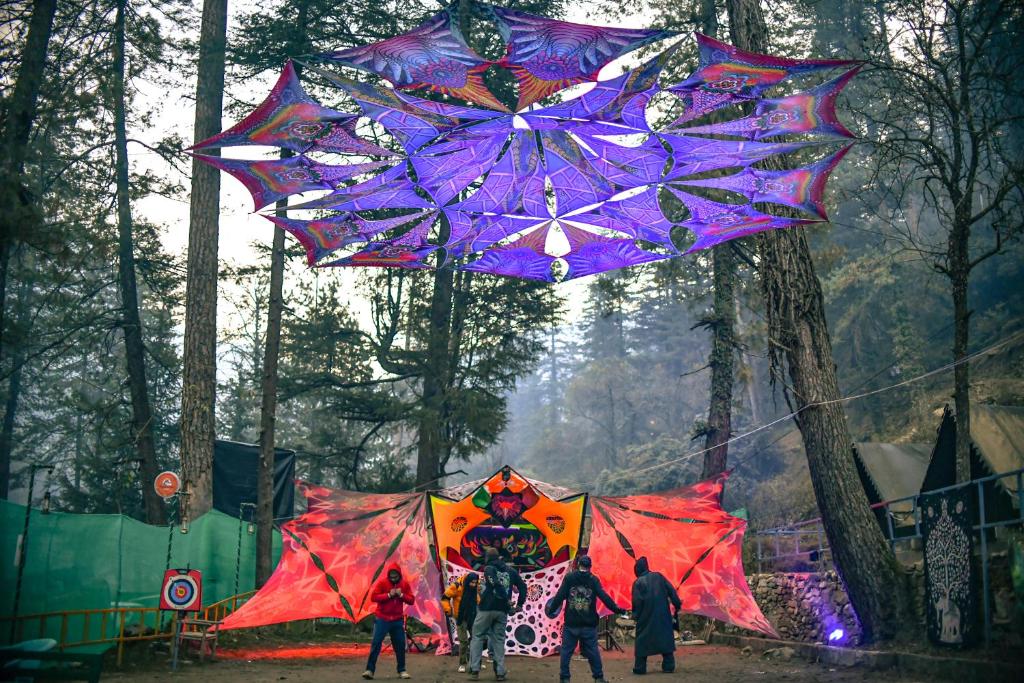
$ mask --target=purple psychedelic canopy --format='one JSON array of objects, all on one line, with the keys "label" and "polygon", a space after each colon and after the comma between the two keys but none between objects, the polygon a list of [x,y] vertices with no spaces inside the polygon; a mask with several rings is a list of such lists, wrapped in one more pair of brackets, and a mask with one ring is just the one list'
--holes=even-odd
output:
[{"label": "purple psychedelic canopy", "polygon": [[[854,65],[841,60],[796,60],[749,53],[698,34],[699,67],[679,85],[661,85],[658,76],[679,43],[642,65],[610,80],[596,81],[599,70],[625,53],[675,35],[668,31],[585,26],[482,5],[507,45],[506,57],[493,63],[475,54],[460,34],[454,8],[445,9],[411,32],[370,45],[327,53],[324,61],[376,73],[394,87],[358,82],[321,68],[306,66],[344,92],[360,110],[356,114],[324,107],[306,94],[290,61],[266,100],[237,125],[193,147],[199,149],[252,145],[277,147],[295,154],[277,159],[248,160],[196,155],[239,179],[252,194],[256,210],[295,194],[320,191],[322,196],[286,207],[304,217],[265,216],[304,245],[310,266],[388,266],[419,269],[445,267],[552,282],[678,256],[751,234],[826,220],[823,198],[827,177],[850,147],[839,143],[854,136],[836,119],[836,97],[858,68],[801,92],[770,98],[765,93],[790,78]],[[509,111],[485,85],[482,72],[491,67],[509,69],[519,84],[518,112]],[[768,170],[757,165],[768,158],[832,144],[809,164],[786,170]],[[572,85],[592,83],[583,95],[542,106],[535,103]],[[761,211],[765,204],[791,207],[807,217],[784,217]],[[446,95],[444,102],[425,99],[403,91],[422,88]],[[368,140],[369,119],[391,140]],[[655,129],[651,121],[681,111],[671,124]],[[453,105],[451,98],[464,99],[475,106]]]}]

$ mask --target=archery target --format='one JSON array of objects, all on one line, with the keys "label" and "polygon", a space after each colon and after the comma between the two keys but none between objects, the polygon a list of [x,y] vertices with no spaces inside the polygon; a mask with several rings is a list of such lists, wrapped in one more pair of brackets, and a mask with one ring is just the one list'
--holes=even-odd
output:
[{"label": "archery target", "polygon": [[166,571],[161,597],[160,608],[165,610],[188,611],[199,611],[201,607],[201,574],[195,570],[173,570]]}]

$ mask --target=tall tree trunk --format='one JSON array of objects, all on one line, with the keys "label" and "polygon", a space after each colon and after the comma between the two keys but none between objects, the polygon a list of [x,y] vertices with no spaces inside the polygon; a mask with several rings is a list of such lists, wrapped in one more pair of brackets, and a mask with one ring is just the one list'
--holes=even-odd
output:
[{"label": "tall tree trunk", "polygon": [[556,330],[553,326],[549,333],[550,344],[548,392],[548,427],[553,430],[560,421],[560,410],[561,408],[559,378],[559,359],[557,351],[557,337]]},{"label": "tall tree trunk", "polygon": [[[741,361],[741,373],[745,364],[748,377],[745,383],[748,403],[750,408],[750,419],[753,424],[760,424],[762,420],[761,399],[758,389],[758,379],[760,375],[760,366],[755,356],[748,361]],[[735,301],[736,323],[736,337],[740,339],[744,338],[750,328],[743,319],[741,302],[736,297]]]},{"label": "tall tree trunk", "polygon": [[[260,454],[257,481],[257,496],[256,519],[257,523],[255,580],[257,588],[265,584],[272,572],[272,542],[275,454],[275,437],[279,356],[283,309],[283,279],[285,258],[285,232],[275,225],[271,256],[267,331],[262,373],[262,390],[260,424]],[[307,38],[308,3],[304,2],[299,5],[296,26],[299,33],[295,54],[306,54],[309,50]],[[286,198],[277,203],[278,215],[284,215],[288,204]],[[283,159],[293,156],[291,150],[282,150],[279,156]]]},{"label": "tall tree trunk", "polygon": [[139,459],[143,501],[147,523],[161,525],[166,523],[164,504],[153,487],[158,471],[152,425],[153,417],[149,398],[145,367],[145,352],[135,270],[132,220],[129,193],[129,165],[127,153],[125,73],[125,22],[126,0],[120,0],[117,7],[114,30],[115,37],[113,85],[116,167],[115,171],[118,231],[118,271],[122,310],[121,321],[125,344],[125,353],[132,407],[132,436]]},{"label": "tall tree trunk", "polygon": [[964,361],[968,353],[970,311],[968,307],[968,283],[970,268],[968,249],[969,233],[968,220],[959,220],[950,233],[948,244],[948,274],[951,284],[954,319],[954,337],[953,356],[957,364],[954,369],[954,396],[956,427],[955,449],[956,453],[956,483],[970,482],[970,451],[971,447],[969,363]]},{"label": "tall tree trunk", "polygon": [[[707,479],[727,469],[728,451],[728,442],[731,435],[731,414],[735,376],[735,295],[736,263],[731,244],[725,243],[712,248],[713,272],[713,306],[710,323],[712,335],[712,348],[709,361],[711,371],[710,388],[710,399],[704,448],[702,479]],[[716,39],[718,27],[716,3],[712,0],[702,0],[701,7],[703,32]]]},{"label": "tall tree trunk", "polygon": [[0,429],[0,498],[7,499],[10,489],[11,460],[13,448],[13,434],[17,408],[19,403],[23,362],[22,353],[20,347],[16,347],[12,356],[13,368],[8,380],[8,388],[5,403],[5,410],[2,425]]},{"label": "tall tree trunk", "polygon": [[5,208],[0,213],[0,355],[4,350],[2,342],[4,332],[7,284],[12,242],[17,233],[29,231],[34,223],[29,196],[22,179],[30,132],[35,119],[39,91],[43,80],[46,53],[57,5],[57,0],[35,0],[20,68],[6,115],[5,128],[3,132],[3,153],[0,157],[0,205]]},{"label": "tall tree trunk", "polygon": [[713,247],[714,289],[714,304],[710,323],[713,334],[711,355],[709,362],[711,369],[711,396],[707,422],[705,449],[702,478],[707,479],[727,469],[728,441],[731,435],[731,413],[734,381],[735,341],[735,288],[736,268],[732,245],[726,243]]},{"label": "tall tree trunk", "polygon": [[[218,273],[218,237],[220,173],[216,168],[194,159],[192,169],[189,244],[188,248],[181,423],[181,453],[183,478],[190,488],[187,504],[188,514],[193,518],[212,508],[212,465],[215,434],[216,346],[216,316]],[[220,132],[225,68],[227,0],[204,0],[199,48],[194,135],[197,142]]]},{"label": "tall tree trunk", "polygon": [[442,396],[439,429],[441,436],[437,469],[439,473],[447,471],[447,466],[453,454],[458,438],[457,425],[453,424],[451,397],[455,389],[457,369],[462,357],[462,343],[465,331],[466,317],[470,308],[474,275],[473,271],[460,271],[457,276],[453,273],[452,308],[448,336],[448,354],[442,369],[443,373],[440,384],[443,392]]},{"label": "tall tree trunk", "polygon": [[[262,368],[260,430],[260,452],[257,478],[256,537],[256,588],[261,587],[272,574],[272,536],[273,516],[276,408],[277,404],[278,367],[283,307],[283,285],[285,234],[281,228],[275,226],[272,245],[267,326],[267,330]],[[277,202],[278,215],[283,215],[287,205],[287,199]],[[281,158],[292,156],[290,151],[282,149]]]},{"label": "tall tree trunk", "polygon": [[417,487],[432,487],[437,484],[444,440],[442,415],[445,401],[445,381],[449,354],[453,293],[453,269],[442,267],[435,271],[430,311],[427,362],[424,368],[420,418],[419,422],[416,483]]},{"label": "tall tree trunk", "polygon": [[25,353],[25,340],[29,336],[31,323],[28,313],[28,298],[32,289],[23,277],[19,283],[17,296],[14,323],[18,328],[18,334],[15,338],[11,358],[11,371],[8,381],[8,390],[5,399],[5,410],[0,433],[0,498],[6,499],[10,491],[11,466],[13,447],[13,434],[16,423],[16,415],[20,400],[21,384]]},{"label": "tall tree trunk", "polygon": [[[890,637],[911,621],[902,575],[869,507],[853,461],[852,444],[841,403],[820,285],[803,229],[790,229],[765,232],[759,236],[762,284],[768,316],[770,351],[777,369],[785,359],[796,408],[800,411],[796,419],[804,441],[811,479],[836,568],[844,582],[852,604],[863,627],[866,640]],[[758,0],[727,0],[733,42],[738,48],[767,53],[767,30]]]}]

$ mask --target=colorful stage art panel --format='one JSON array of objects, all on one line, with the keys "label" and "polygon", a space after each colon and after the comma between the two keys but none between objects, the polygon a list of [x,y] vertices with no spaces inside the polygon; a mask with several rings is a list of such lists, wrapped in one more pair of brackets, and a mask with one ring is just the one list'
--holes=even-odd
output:
[{"label": "colorful stage art panel", "polygon": [[[697,68],[680,83],[662,83],[662,70],[684,45],[674,32],[659,29],[582,25],[476,2],[451,4],[410,31],[373,43],[329,51],[302,63],[288,62],[266,100],[236,125],[191,147],[198,158],[236,177],[251,194],[257,210],[294,195],[314,195],[288,205],[275,220],[305,247],[312,267],[448,268],[546,282],[557,282],[675,257],[767,231],[805,227],[827,220],[824,189],[855,135],[837,116],[837,100],[860,66],[854,61],[786,58],[747,52],[697,33]],[[501,59],[483,58],[469,46],[459,28],[469,19],[506,47]],[[599,80],[602,69],[617,58],[661,42],[660,53],[620,75]],[[291,158],[246,160],[197,152],[257,145],[295,153]],[[324,107],[303,89],[302,77],[314,77],[333,86],[344,108]],[[489,89],[483,75],[490,70],[517,82],[516,92],[499,95]],[[421,210],[421,221],[401,220],[375,231],[369,223],[407,216]],[[655,127],[654,101],[673,122]],[[767,159],[780,160],[771,171],[762,167]],[[576,94],[565,88],[590,83]]]},{"label": "colorful stage art panel", "polygon": [[630,605],[634,562],[640,557],[647,556],[652,571],[659,571],[677,588],[684,611],[718,619],[739,627],[774,636],[778,635],[756,604],[745,578],[742,562],[742,540],[747,521],[730,515],[720,507],[721,494],[727,473],[716,478],[664,493],[622,497],[591,497],[592,527],[588,554],[594,558],[606,590],[621,605]]},{"label": "colorful stage art panel", "polygon": [[586,494],[575,494],[564,500],[553,500],[531,482],[507,466],[475,487],[464,490],[459,501],[447,499],[443,494],[430,496],[436,544],[446,582],[451,582],[471,571],[482,572],[485,549],[492,546],[505,556],[506,562],[517,569],[529,588],[523,611],[508,618],[506,648],[507,653],[541,657],[552,653],[559,640],[561,616],[552,620],[544,614],[543,605],[557,592],[563,578],[570,570],[580,545],[586,501]]},{"label": "colorful stage art panel", "polygon": [[[561,638],[562,616],[552,620],[544,614],[544,606],[557,592],[564,578],[572,569],[572,561],[565,561],[538,571],[523,572],[522,577],[527,586],[527,599],[521,612],[510,617],[506,625],[505,654],[542,657],[555,653]],[[470,568],[446,562],[442,565],[448,581],[455,581],[469,573]],[[452,645],[459,644],[456,629],[451,628]]]},{"label": "colorful stage art panel", "polygon": [[369,595],[372,586],[382,575],[387,564],[397,561],[418,600],[405,613],[426,625],[441,643],[446,643],[444,618],[439,601],[440,573],[430,547],[427,501],[424,494],[371,494],[341,491],[300,483],[300,489],[307,499],[308,513],[281,525],[283,546],[281,559],[270,579],[248,602],[224,621],[222,629],[244,628],[319,617],[331,617],[356,622],[373,614],[375,607]]}]

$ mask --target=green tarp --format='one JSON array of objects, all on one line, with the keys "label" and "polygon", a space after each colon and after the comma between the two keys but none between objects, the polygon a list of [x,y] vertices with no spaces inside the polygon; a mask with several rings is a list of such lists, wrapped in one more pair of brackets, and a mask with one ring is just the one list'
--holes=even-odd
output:
[{"label": "green tarp", "polygon": [[[170,535],[167,527],[152,526],[121,515],[75,514],[54,512],[46,515],[32,509],[27,554],[18,613],[22,615],[35,613],[128,606],[156,607],[167,558],[168,540],[171,536],[171,567],[190,567],[203,573],[203,606],[234,595],[238,568],[238,593],[254,589],[255,536],[248,533],[247,524],[243,523],[239,542],[239,520],[214,510],[192,522],[186,535],[176,526]],[[17,572],[16,549],[24,524],[25,507],[0,500],[0,586],[0,616],[12,615]],[[280,534],[275,529],[273,545],[274,564],[280,556]],[[8,638],[5,632],[0,634],[0,641]]]}]

